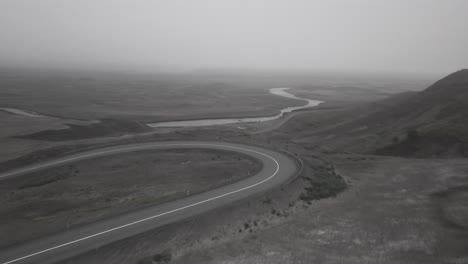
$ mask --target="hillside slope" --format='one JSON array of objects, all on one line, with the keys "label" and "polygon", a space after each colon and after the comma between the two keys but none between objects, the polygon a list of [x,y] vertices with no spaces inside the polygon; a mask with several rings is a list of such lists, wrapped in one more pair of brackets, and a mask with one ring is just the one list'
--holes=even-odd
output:
[{"label": "hillside slope", "polygon": [[302,143],[328,151],[348,151],[360,153],[410,157],[468,157],[468,70],[460,70],[438,81],[423,91],[419,92],[408,92],[395,95],[382,100],[333,113],[318,113],[293,119],[287,126],[282,128],[282,132],[289,133],[293,132],[297,134],[296,141]]},{"label": "hillside slope", "polygon": [[388,119],[387,127],[391,127],[395,126],[396,130],[393,134],[392,139],[392,143],[380,148],[376,150],[376,154],[404,156],[430,157],[468,156],[468,70],[464,69],[456,72],[438,81],[425,90],[410,97],[398,103],[391,107],[387,107],[370,116],[373,117]]}]

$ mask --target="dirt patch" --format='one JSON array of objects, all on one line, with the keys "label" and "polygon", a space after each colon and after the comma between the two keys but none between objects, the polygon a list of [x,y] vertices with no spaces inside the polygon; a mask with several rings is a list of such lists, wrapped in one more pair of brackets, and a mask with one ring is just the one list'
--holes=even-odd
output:
[{"label": "dirt patch", "polygon": [[73,164],[45,170],[2,181],[0,188],[0,201],[3,205],[0,209],[0,232],[9,239],[1,240],[0,247],[2,247],[67,229],[76,226],[123,213],[176,199],[234,182],[254,174],[261,168],[261,164],[248,156],[232,152],[197,149],[175,149],[169,150],[146,151],[122,154],[77,162]]}]

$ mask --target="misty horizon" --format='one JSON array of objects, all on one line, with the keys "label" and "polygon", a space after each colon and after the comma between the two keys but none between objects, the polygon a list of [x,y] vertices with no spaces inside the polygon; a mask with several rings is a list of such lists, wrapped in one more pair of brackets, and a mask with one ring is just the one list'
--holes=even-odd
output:
[{"label": "misty horizon", "polygon": [[352,72],[436,74],[441,76],[466,67],[468,63],[468,36],[463,28],[468,22],[465,12],[468,8],[468,2],[455,0],[443,1],[273,1],[258,0],[245,3],[209,0],[193,2],[173,1],[63,1],[46,0],[42,1],[3,1],[0,5],[0,32],[3,37],[0,47],[0,68],[70,69],[142,71],[221,71]]},{"label": "misty horizon", "polygon": [[94,263],[129,264],[205,264],[384,263],[413,264],[466,263],[468,259],[468,45],[468,0],[112,0],[0,0],[0,201],[0,264]]}]

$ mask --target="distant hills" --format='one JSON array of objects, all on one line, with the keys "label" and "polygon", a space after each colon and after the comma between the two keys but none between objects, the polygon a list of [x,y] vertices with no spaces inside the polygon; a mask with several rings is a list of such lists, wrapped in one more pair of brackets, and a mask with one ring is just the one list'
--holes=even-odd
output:
[{"label": "distant hills", "polygon": [[304,120],[306,125],[299,123],[302,127],[291,123],[289,129],[295,129],[300,131],[301,142],[307,142],[328,151],[349,151],[358,153],[410,157],[468,157],[468,69],[458,71],[443,78],[421,92],[407,92],[394,95],[382,100],[345,110],[333,115],[325,116],[319,125],[311,121]]},{"label": "distant hills", "polygon": [[424,91],[407,96],[391,105],[386,106],[372,114],[367,118],[385,120],[387,128],[393,132],[391,143],[377,149],[376,154],[403,156],[426,157],[468,156],[468,68],[451,74],[435,83]]}]

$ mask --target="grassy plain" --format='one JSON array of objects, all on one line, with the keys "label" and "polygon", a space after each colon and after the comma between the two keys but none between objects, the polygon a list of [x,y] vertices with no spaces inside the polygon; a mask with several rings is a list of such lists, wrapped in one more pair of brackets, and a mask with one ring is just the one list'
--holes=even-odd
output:
[{"label": "grassy plain", "polygon": [[0,233],[9,239],[1,239],[0,248],[23,241],[27,241],[38,237],[127,212],[176,199],[231,183],[254,174],[261,168],[260,164],[251,158],[238,153],[221,151],[196,149],[175,149],[173,150],[159,150],[122,154],[92,159],[41,171],[2,181],[0,185]]}]

